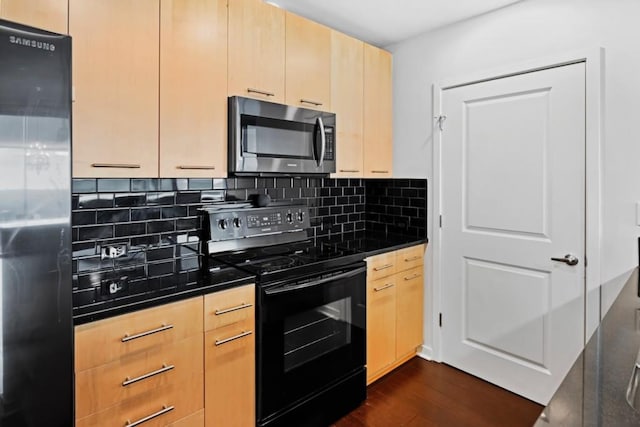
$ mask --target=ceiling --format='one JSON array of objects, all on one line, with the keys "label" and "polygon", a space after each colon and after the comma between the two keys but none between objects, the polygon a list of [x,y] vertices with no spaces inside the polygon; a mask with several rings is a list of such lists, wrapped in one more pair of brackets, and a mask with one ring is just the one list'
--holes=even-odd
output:
[{"label": "ceiling", "polygon": [[436,28],[488,12],[523,0],[264,0],[270,3],[333,28],[380,47],[384,47]]}]

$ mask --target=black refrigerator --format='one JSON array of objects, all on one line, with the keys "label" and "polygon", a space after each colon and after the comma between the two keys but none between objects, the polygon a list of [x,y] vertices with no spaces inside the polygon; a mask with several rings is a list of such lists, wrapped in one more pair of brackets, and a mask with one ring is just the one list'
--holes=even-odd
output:
[{"label": "black refrigerator", "polygon": [[71,229],[70,225],[71,141],[71,38],[0,20],[0,330],[0,427],[73,427],[73,336],[71,290]]}]

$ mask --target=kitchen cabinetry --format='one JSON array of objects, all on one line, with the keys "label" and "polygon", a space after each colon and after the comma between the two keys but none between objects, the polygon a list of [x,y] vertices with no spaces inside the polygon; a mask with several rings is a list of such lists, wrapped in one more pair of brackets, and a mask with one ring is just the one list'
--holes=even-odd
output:
[{"label": "kitchen cabinetry", "polygon": [[286,29],[285,84],[285,100],[286,104],[327,111],[331,111],[331,30],[327,27],[286,11],[285,16]]},{"label": "kitchen cabinetry", "polygon": [[418,245],[412,247],[374,256],[367,259],[367,384],[371,383],[413,357],[418,347],[422,344],[423,328],[423,260],[425,245]]},{"label": "kitchen cabinetry", "polygon": [[254,333],[255,323],[255,295],[254,284],[219,292],[205,296],[205,421],[207,426],[247,426],[255,424],[255,337]]},{"label": "kitchen cabinetry", "polygon": [[363,42],[336,31],[332,31],[331,49],[332,53],[331,90],[332,111],[336,113],[337,119],[337,160],[335,177],[363,177],[363,110],[364,106],[363,79],[364,66],[363,62],[364,46]]},{"label": "kitchen cabinetry", "polygon": [[365,44],[364,49],[364,167],[364,176],[368,178],[392,178],[393,137],[392,132],[392,57],[390,53],[376,47]]},{"label": "kitchen cabinetry", "polygon": [[160,177],[197,177],[226,176],[227,162],[227,61],[227,0],[161,0],[160,19],[160,155]]},{"label": "kitchen cabinetry", "polygon": [[0,0],[0,18],[26,25],[62,34],[66,34],[68,30],[67,22],[68,20],[68,0]]},{"label": "kitchen cabinetry", "polygon": [[285,11],[260,0],[234,0],[229,2],[228,11],[229,32],[228,37],[228,95],[250,97],[280,103],[285,103]]},{"label": "kitchen cabinetry", "polygon": [[69,32],[73,39],[73,78],[75,97],[73,108],[73,176],[78,177],[155,177],[158,173],[158,126],[159,0],[69,0]]},{"label": "kitchen cabinetry", "polygon": [[204,406],[203,363],[203,301],[201,296],[192,299],[119,316],[76,327],[75,336],[76,426],[89,426],[126,425],[153,415],[159,424],[166,425],[187,417],[196,417]]}]

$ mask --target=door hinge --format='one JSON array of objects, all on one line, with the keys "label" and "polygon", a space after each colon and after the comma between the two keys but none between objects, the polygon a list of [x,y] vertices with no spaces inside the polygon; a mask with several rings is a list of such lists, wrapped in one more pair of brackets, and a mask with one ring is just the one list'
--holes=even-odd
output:
[{"label": "door hinge", "polygon": [[442,313],[439,313],[439,327],[442,327]]},{"label": "door hinge", "polygon": [[440,115],[438,116],[434,116],[435,121],[440,131],[443,131],[444,129],[444,122],[446,121],[447,117],[446,115]]},{"label": "door hinge", "polygon": [[442,228],[442,215],[440,215],[439,218],[439,228]]}]

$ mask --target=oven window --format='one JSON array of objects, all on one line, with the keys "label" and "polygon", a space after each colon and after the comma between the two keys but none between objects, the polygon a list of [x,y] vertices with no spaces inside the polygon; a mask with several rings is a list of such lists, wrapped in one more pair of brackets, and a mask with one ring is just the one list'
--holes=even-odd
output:
[{"label": "oven window", "polygon": [[292,158],[301,159],[314,159],[314,136],[315,126],[311,124],[259,117],[243,115],[241,121],[243,154],[252,154],[258,157]]},{"label": "oven window", "polygon": [[342,347],[350,344],[352,339],[351,332],[352,315],[351,310],[351,297],[347,297],[285,318],[284,323],[284,370],[287,372]]}]

